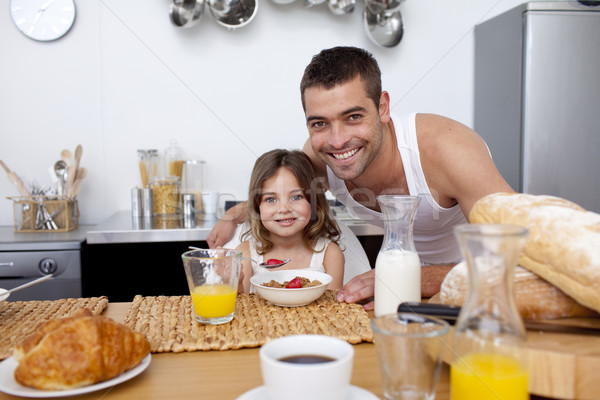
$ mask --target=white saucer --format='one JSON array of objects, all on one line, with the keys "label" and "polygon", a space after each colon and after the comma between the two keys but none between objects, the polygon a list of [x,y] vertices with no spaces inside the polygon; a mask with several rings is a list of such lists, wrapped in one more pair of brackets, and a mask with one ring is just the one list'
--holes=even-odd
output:
[{"label": "white saucer", "polygon": [[[349,390],[349,394],[347,400],[381,400],[372,393],[362,388],[350,384]],[[236,399],[238,400],[265,400],[266,396],[265,387],[261,386],[246,392]]]}]

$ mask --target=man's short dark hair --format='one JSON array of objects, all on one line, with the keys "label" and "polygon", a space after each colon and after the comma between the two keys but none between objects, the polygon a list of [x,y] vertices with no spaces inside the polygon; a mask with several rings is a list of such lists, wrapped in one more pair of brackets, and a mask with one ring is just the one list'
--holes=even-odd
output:
[{"label": "man's short dark hair", "polygon": [[362,79],[364,83],[367,96],[373,100],[377,108],[379,107],[379,102],[382,90],[381,83],[381,72],[377,62],[370,52],[354,47],[335,47],[328,49],[322,50],[319,54],[315,55],[305,70],[300,84],[302,105],[305,110],[305,90],[312,87],[318,87],[329,90],[338,85],[346,83],[358,77]]}]

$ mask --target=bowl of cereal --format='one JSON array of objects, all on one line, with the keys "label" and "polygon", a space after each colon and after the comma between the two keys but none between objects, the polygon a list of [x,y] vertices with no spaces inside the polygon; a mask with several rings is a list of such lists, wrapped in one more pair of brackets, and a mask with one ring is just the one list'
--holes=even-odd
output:
[{"label": "bowl of cereal", "polygon": [[309,270],[282,270],[278,271],[271,271],[251,276],[250,281],[258,294],[266,300],[276,305],[287,307],[293,307],[306,305],[311,303],[321,297],[327,288],[328,284],[332,281],[332,277],[325,273]]}]

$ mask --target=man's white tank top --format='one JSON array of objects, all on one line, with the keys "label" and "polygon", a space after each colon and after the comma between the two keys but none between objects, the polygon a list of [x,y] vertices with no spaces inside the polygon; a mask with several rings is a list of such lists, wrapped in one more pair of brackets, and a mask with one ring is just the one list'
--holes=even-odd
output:
[{"label": "man's white tank top", "polygon": [[[461,261],[462,257],[458,244],[453,234],[453,227],[468,222],[458,204],[450,208],[443,208],[435,201],[427,185],[421,165],[417,142],[415,117],[417,113],[411,113],[393,119],[394,126],[410,195],[421,197],[414,222],[413,233],[414,240],[422,265],[454,263]],[[344,182],[335,176],[329,167],[327,167],[328,181],[331,193],[342,203],[347,207],[349,213],[371,224],[384,228],[382,214],[366,207],[355,201],[348,191]]]}]

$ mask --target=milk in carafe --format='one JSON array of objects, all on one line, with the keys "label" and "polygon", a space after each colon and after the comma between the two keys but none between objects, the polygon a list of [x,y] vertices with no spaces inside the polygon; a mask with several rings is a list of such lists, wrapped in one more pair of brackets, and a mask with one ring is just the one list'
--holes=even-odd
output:
[{"label": "milk in carafe", "polygon": [[374,309],[375,317],[396,312],[400,302],[419,302],[421,298],[421,271],[420,260],[415,248],[413,238],[413,222],[420,199],[414,196],[385,195],[377,197],[383,216],[385,230],[383,243],[377,258],[375,268]]},{"label": "milk in carafe", "polygon": [[419,256],[417,252],[397,249],[393,249],[379,253],[376,262],[375,272],[376,276],[375,281],[375,315],[378,316],[397,312],[398,305],[402,302],[420,302],[421,298],[421,269]]}]

